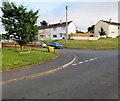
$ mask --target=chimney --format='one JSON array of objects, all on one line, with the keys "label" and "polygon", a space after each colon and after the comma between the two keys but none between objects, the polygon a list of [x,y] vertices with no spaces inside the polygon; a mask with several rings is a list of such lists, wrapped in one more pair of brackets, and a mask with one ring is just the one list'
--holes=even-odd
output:
[{"label": "chimney", "polygon": [[62,20],[60,20],[60,24],[62,24]]},{"label": "chimney", "polygon": [[109,21],[110,22],[113,20],[110,18]]}]

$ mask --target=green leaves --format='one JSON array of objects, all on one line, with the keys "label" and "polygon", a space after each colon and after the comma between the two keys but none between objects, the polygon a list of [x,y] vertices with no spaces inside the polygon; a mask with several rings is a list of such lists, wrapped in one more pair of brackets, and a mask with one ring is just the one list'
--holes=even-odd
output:
[{"label": "green leaves", "polygon": [[27,8],[26,8],[22,5],[16,6],[13,2],[9,3],[8,1],[3,1],[2,4],[1,10],[3,13],[2,17],[1,18],[1,22],[2,22],[5,29],[8,33],[7,35],[10,36],[10,35],[14,35],[16,39],[17,36],[16,42],[17,41],[21,46],[26,44],[31,41],[33,41],[34,38],[38,31],[38,29],[35,25],[37,21],[38,17],[38,15],[37,15],[39,11],[38,10],[34,12],[33,10],[28,11]]},{"label": "green leaves", "polygon": [[106,35],[106,33],[103,28],[104,27],[101,27],[101,31],[99,31],[100,35],[101,36]]}]

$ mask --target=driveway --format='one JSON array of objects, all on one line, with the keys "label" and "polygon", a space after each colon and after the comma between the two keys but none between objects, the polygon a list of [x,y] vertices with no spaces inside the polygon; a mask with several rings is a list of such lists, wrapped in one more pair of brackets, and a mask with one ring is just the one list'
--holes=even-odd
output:
[{"label": "driveway", "polygon": [[[51,69],[53,69],[65,64],[68,62],[72,61],[75,55],[77,57],[75,61],[70,65],[63,69],[61,69],[56,72],[47,75],[39,76],[29,79],[22,80],[10,83],[3,85],[3,99],[118,99],[118,51],[116,50],[88,50],[68,49],[61,49],[63,50],[59,50],[59,51],[64,58],[58,58],[58,61],[57,59],[48,63],[39,65],[36,69],[34,73],[42,72],[38,70],[41,68],[39,67],[43,68],[43,66],[46,66],[43,71],[47,68],[46,70]],[[11,73],[7,72],[3,73],[3,81],[4,80],[8,80],[15,77],[16,76],[10,77],[12,78],[7,77],[7,74],[16,75],[19,71],[15,74],[12,74],[13,70]],[[34,67],[30,68],[25,68],[28,69],[28,73],[32,72],[32,75],[34,70],[33,69]],[[53,64],[49,66],[49,63]],[[62,60],[63,61],[65,62],[63,64]],[[57,63],[59,64],[57,66],[56,62]],[[54,64],[51,62],[55,62]],[[6,76],[5,78],[4,76],[5,74]]]}]

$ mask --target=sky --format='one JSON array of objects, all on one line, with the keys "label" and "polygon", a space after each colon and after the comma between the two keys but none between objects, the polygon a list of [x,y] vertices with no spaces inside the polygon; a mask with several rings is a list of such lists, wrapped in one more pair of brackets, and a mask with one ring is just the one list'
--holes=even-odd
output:
[{"label": "sky", "polygon": [[[31,9],[35,10],[33,11],[39,10],[39,16],[38,20],[36,24],[39,26],[41,21],[44,20],[46,20],[49,24],[58,23],[59,23],[61,19],[64,22],[66,18],[65,17],[65,6],[68,6],[68,21],[73,21],[76,26],[78,30],[85,32],[87,31],[87,28],[93,25],[94,25],[101,20],[104,20],[109,21],[110,17],[111,18],[113,22],[118,22],[118,0],[99,0],[101,1],[95,0],[59,0],[40,0],[7,0],[11,2],[12,1],[17,5],[19,5],[21,4],[28,8],[28,10]],[[4,26],[3,28],[2,23],[0,23],[0,33],[5,33]],[[2,16],[2,13],[0,9],[0,16]],[[3,0],[0,0],[0,7],[1,5],[1,1]]]}]

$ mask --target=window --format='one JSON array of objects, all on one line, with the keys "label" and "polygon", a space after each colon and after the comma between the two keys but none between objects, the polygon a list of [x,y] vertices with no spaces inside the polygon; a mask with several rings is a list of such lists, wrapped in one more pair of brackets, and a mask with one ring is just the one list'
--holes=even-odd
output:
[{"label": "window", "polygon": [[60,37],[62,37],[63,33],[59,33]]},{"label": "window", "polygon": [[65,30],[65,27],[61,27],[61,30]]},{"label": "window", "polygon": [[46,32],[49,32],[50,30],[51,29],[46,29]]},{"label": "window", "polygon": [[46,38],[49,38],[49,35],[45,35]]},{"label": "window", "polygon": [[41,38],[45,37],[43,36],[45,35],[40,35]]},{"label": "window", "polygon": [[39,30],[39,33],[42,33],[43,31],[44,30]]},{"label": "window", "polygon": [[58,29],[56,27],[52,29],[55,31]]},{"label": "window", "polygon": [[58,36],[57,35],[53,35],[54,38]]}]

